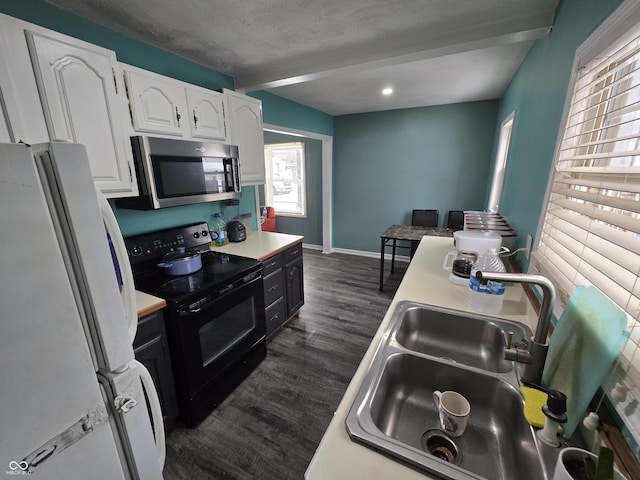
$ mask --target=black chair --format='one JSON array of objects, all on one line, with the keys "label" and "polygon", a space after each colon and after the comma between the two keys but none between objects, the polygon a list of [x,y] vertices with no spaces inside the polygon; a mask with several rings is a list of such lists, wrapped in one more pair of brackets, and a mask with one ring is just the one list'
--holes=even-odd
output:
[{"label": "black chair", "polygon": [[[412,225],[416,226],[437,227],[439,218],[439,210],[426,210],[414,209],[412,212]],[[410,249],[410,257],[412,258],[419,244],[419,241],[412,241]]]},{"label": "black chair", "polygon": [[448,212],[447,227],[453,229],[454,231],[463,230],[464,226],[464,212],[460,210],[451,210]]}]

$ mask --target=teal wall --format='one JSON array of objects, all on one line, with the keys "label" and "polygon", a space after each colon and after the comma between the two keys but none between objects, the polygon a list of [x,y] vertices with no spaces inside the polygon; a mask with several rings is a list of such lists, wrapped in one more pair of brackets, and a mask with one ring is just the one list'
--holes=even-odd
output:
[{"label": "teal wall", "polygon": [[[519,236],[519,247],[525,246],[527,233],[535,238],[541,211],[544,206],[545,194],[554,154],[575,53],[580,44],[618,7],[622,0],[563,0],[557,10],[555,23],[551,32],[544,38],[536,42],[509,86],[501,100],[496,127],[495,137],[497,142],[501,123],[512,111],[516,112],[508,160],[500,212],[507,217]],[[516,258],[525,270],[528,266],[528,261],[521,253]],[[495,159],[495,147],[491,158]],[[490,186],[488,181],[487,194]]]},{"label": "teal wall", "polygon": [[448,210],[483,209],[490,164],[498,105],[498,101],[485,101],[440,106],[416,108],[334,117],[333,208],[333,235],[334,247],[375,252],[380,250],[380,235],[390,224],[410,224],[412,209],[440,209],[440,225],[445,223]]},{"label": "teal wall", "polygon": [[[306,218],[289,217],[276,214],[276,232],[294,234],[304,236],[304,243],[312,245],[322,245],[322,142],[318,140],[269,132],[265,132],[264,137],[265,144],[296,142],[303,141],[305,145],[305,161],[307,214]],[[262,192],[260,205],[264,205],[264,196]]]},{"label": "teal wall", "polygon": [[319,111],[263,91],[257,92],[249,92],[248,95],[260,99],[263,106],[263,120],[265,124],[273,124],[298,130],[331,136],[333,133],[333,117],[325,113]]},{"label": "teal wall", "polygon": [[[0,0],[0,12],[86,41],[114,51],[119,61],[190,83],[211,89],[228,88],[233,90],[234,84],[233,78],[201,65],[138,41],[59,9],[39,0]],[[115,214],[122,231],[125,236],[184,224],[207,221],[212,212],[220,211],[221,207],[217,202],[164,209],[157,211],[138,211],[119,209],[111,202]],[[266,122],[330,135],[332,130],[332,117],[316,110],[264,92],[254,92],[253,96],[264,99],[263,114]],[[253,187],[244,187],[242,193],[240,213],[255,213],[255,195]],[[254,215],[252,219],[253,229],[257,229],[257,220]]]}]

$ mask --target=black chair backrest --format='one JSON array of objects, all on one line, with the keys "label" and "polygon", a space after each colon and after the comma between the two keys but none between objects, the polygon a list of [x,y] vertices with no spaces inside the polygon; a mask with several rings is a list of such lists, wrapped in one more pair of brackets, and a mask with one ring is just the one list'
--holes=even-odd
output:
[{"label": "black chair backrest", "polygon": [[448,213],[447,227],[452,229],[455,231],[464,229],[464,212],[456,210],[450,210]]},{"label": "black chair backrest", "polygon": [[415,226],[438,227],[438,223],[439,211],[437,210],[412,210],[412,225]]}]

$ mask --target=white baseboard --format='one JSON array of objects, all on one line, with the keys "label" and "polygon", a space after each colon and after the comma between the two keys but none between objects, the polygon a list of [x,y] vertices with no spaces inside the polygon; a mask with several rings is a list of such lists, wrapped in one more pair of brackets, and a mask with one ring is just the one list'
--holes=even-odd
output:
[{"label": "white baseboard", "polygon": [[[331,253],[338,253],[379,259],[380,257],[380,252],[375,252],[356,250],[348,249],[334,248]],[[400,255],[396,254],[395,259],[400,262],[409,262],[411,257],[404,255]],[[391,260],[392,254],[388,253],[384,255],[386,260]]]}]

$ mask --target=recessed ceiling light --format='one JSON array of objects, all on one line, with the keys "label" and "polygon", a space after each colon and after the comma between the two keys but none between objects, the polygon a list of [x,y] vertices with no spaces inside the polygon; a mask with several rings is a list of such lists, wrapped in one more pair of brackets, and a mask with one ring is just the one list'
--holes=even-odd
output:
[{"label": "recessed ceiling light", "polygon": [[383,89],[382,92],[384,95],[389,95],[393,93],[393,89],[389,87],[387,87]]}]

